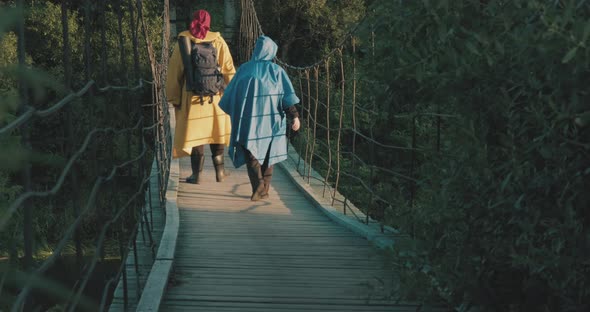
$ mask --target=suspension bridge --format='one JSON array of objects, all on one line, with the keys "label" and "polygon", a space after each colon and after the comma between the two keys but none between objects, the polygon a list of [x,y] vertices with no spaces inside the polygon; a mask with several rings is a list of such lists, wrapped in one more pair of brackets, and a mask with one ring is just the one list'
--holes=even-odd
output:
[{"label": "suspension bridge", "polygon": [[[414,138],[410,147],[390,146],[359,130],[359,114],[370,115],[376,113],[356,105],[357,84],[354,51],[358,46],[351,32],[344,44],[313,65],[301,67],[292,66],[277,59],[289,72],[301,98],[302,128],[289,146],[289,157],[275,172],[269,198],[258,202],[250,201],[250,187],[245,169],[234,169],[223,183],[215,183],[212,164],[207,160],[201,185],[183,183],[190,174],[189,159],[172,159],[170,149],[174,128],[174,109],[169,106],[162,91],[171,37],[169,3],[164,1],[161,57],[159,61],[142,14],[142,1],[116,1],[113,16],[118,22],[119,50],[129,43],[131,55],[112,59],[105,43],[94,52],[89,35],[84,42],[84,70],[88,79],[85,85],[46,106],[32,105],[26,91],[20,93],[18,115],[0,128],[0,135],[9,136],[18,133],[24,146],[33,147],[43,135],[31,130],[53,117],[67,124],[63,136],[63,168],[47,184],[37,184],[39,165],[29,163],[22,170],[22,190],[3,212],[0,227],[18,232],[23,254],[3,267],[2,276],[7,285],[0,288],[10,299],[12,311],[31,310],[48,296],[64,303],[63,310],[145,311],[444,311],[437,308],[397,300],[400,283],[387,252],[400,234],[382,222],[392,203],[380,196],[373,184],[375,175],[389,175],[407,185],[409,200],[413,200],[416,185],[411,166],[408,173],[391,172],[377,165],[374,159],[363,157],[355,150],[362,144],[373,156],[376,148],[406,152],[411,165],[422,151]],[[40,257],[35,248],[37,213],[44,203],[50,203],[67,216],[50,256]],[[233,38],[237,59],[247,60],[256,38],[263,33],[251,0],[241,0],[239,30]],[[82,127],[74,116],[76,109],[88,108],[91,116],[117,114],[113,111],[95,111],[92,104],[104,100],[121,102],[128,124],[111,124],[92,121]],[[70,287],[54,283],[45,275],[68,250],[73,250],[79,279]],[[88,285],[96,269],[109,252],[124,260],[91,299],[88,295]],[[68,89],[73,89],[71,59],[66,1],[62,1],[64,74]],[[130,65],[134,72],[123,75],[131,79],[114,84],[106,71],[108,64],[119,66],[123,74]],[[88,218],[99,221],[93,230],[93,252],[82,252]],[[25,66],[23,19],[17,25],[19,64]],[[415,124],[419,118],[435,124],[447,116],[433,113],[408,117]],[[151,79],[141,79],[139,66],[142,60],[150,64]],[[371,169],[365,180],[353,170],[361,166]],[[61,209],[54,201],[63,199],[68,194],[68,208]],[[434,150],[440,149],[440,132],[432,137]],[[21,89],[33,90],[32,82],[20,80]],[[361,200],[350,198],[350,189],[362,192]],[[124,17],[129,19],[129,34],[123,34]],[[99,16],[107,16],[105,5],[98,5]],[[107,40],[104,26],[97,40]],[[124,188],[128,198],[116,198]],[[108,239],[117,242],[115,247],[107,245]],[[355,186],[342,193],[345,184]],[[91,20],[88,7],[84,19]],[[93,65],[92,55],[101,60]],[[92,32],[88,21],[86,32]],[[126,151],[115,150],[123,145]]]}]

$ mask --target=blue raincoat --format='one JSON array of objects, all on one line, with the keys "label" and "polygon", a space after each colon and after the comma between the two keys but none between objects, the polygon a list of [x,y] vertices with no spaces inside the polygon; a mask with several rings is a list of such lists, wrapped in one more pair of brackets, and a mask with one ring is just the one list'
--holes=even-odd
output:
[{"label": "blue raincoat", "polygon": [[269,150],[269,166],[287,159],[287,144],[286,131],[287,123],[284,110],[293,105],[299,103],[299,99],[287,74],[283,68],[272,62],[278,50],[276,43],[266,36],[260,36],[256,43],[251,60],[241,65],[236,74],[227,87],[219,103],[219,107],[229,115],[231,119],[232,130],[228,152],[236,168],[240,167],[246,163],[246,156],[240,144],[247,148],[258,160],[262,164]]}]

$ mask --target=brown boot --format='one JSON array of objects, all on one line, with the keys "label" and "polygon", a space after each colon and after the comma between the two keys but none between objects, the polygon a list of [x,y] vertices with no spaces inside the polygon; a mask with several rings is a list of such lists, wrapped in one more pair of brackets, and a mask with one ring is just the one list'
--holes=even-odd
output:
[{"label": "brown boot", "polygon": [[212,156],[212,158],[216,174],[216,181],[219,182],[223,182],[225,178],[226,177],[230,175],[229,172],[225,171],[224,166],[224,156],[222,155],[218,155],[216,156]]},{"label": "brown boot", "polygon": [[264,179],[263,179],[261,167],[258,161],[252,161],[247,163],[248,176],[252,187],[252,191],[251,200],[253,201],[257,201],[263,198],[264,192]]},{"label": "brown boot", "polygon": [[257,188],[253,193],[251,197],[252,202],[253,201],[257,201],[263,199],[268,198],[268,194],[265,193],[264,184],[262,179],[259,183]]}]

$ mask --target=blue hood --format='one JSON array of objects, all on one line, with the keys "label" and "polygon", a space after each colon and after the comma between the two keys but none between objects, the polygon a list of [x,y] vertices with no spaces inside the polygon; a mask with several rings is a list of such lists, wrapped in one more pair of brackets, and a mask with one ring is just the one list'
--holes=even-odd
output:
[{"label": "blue hood", "polygon": [[276,43],[272,39],[268,37],[263,35],[258,38],[255,45],[254,50],[252,54],[251,60],[258,61],[270,61],[274,59],[277,53],[278,47]]}]

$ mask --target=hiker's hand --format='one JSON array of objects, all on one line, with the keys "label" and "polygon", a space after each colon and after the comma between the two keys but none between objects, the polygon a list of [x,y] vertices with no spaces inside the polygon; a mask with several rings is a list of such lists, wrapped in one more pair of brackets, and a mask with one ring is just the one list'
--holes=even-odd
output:
[{"label": "hiker's hand", "polygon": [[298,131],[300,127],[300,122],[299,117],[298,119],[297,117],[293,119],[293,123],[291,128],[292,128],[293,131]]}]

